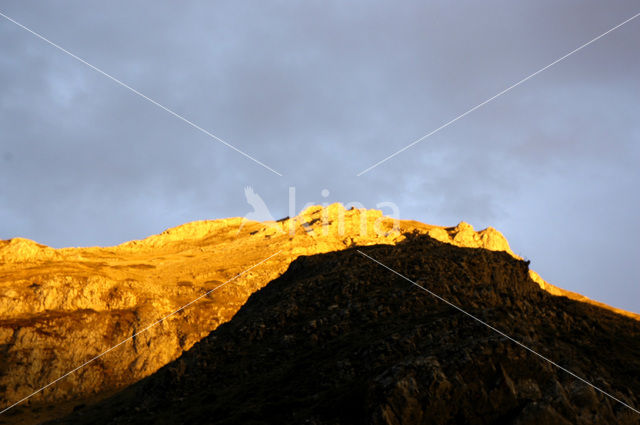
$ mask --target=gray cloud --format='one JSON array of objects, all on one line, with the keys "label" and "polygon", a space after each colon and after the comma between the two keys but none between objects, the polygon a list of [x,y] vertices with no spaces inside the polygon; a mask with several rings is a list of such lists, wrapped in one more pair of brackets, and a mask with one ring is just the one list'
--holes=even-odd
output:
[{"label": "gray cloud", "polygon": [[[141,237],[190,220],[244,215],[247,211],[242,188],[252,184],[278,216],[288,215],[287,187],[296,185],[298,209],[306,202],[359,201],[372,208],[379,201],[396,201],[403,217],[449,225],[465,219],[478,227],[492,225],[506,233],[516,251],[532,259],[533,267],[553,283],[624,308],[640,311],[636,240],[640,235],[635,212],[640,202],[635,185],[638,181],[640,92],[639,21],[632,22],[360,178],[355,174],[634,14],[635,2],[486,2],[393,4],[389,2],[216,2],[156,2],[152,4],[73,2],[29,8],[23,2],[7,1],[1,11],[285,174],[279,178],[8,22],[0,22],[0,238],[24,236],[55,246],[110,244]],[[326,200],[319,193],[325,187],[332,192]]]}]

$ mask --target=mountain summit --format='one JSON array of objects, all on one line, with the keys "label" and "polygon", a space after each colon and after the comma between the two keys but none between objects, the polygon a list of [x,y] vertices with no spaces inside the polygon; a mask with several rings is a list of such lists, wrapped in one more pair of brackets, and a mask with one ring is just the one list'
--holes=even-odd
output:
[{"label": "mountain summit", "polygon": [[[261,223],[236,218],[190,223],[142,240],[107,248],[70,248],[55,250],[24,239],[0,241],[0,357],[0,407],[9,406],[90,360],[86,365],[1,415],[0,423],[35,423],[76,412],[62,423],[101,421],[107,423],[167,422],[255,423],[447,423],[463,418],[470,423],[502,423],[533,418],[584,423],[598,419],[635,423],[632,412],[589,388],[579,389],[567,376],[461,315],[362,255],[357,249],[380,261],[537,347],[546,355],[584,374],[632,405],[636,404],[639,349],[637,316],[602,305],[545,283],[511,250],[505,238],[492,227],[477,233],[469,224],[441,227],[383,217],[380,211],[351,209],[336,205],[309,208],[296,217]],[[178,404],[185,405],[185,417],[179,415]],[[439,412],[440,422],[429,412]],[[203,416],[208,409],[217,416]],[[134,407],[136,397],[144,401]]]}]

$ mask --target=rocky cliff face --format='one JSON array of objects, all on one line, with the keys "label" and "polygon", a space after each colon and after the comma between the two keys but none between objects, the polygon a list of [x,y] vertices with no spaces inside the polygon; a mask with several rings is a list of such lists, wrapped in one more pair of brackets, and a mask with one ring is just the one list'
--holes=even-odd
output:
[{"label": "rocky cliff face", "polygon": [[502,252],[456,247],[419,234],[395,246],[381,245],[297,258],[285,274],[252,295],[235,317],[156,373],[97,405],[81,407],[57,424],[187,424],[194,423],[237,424],[364,424],[387,425],[414,424],[639,424],[640,415],[363,256],[358,249],[488,323],[562,365],[628,405],[638,407],[640,390],[640,322],[596,306],[549,294],[530,279],[527,263]]},{"label": "rocky cliff face", "polygon": [[[395,244],[403,240],[406,233],[417,232],[457,246],[484,248],[513,254],[503,236],[491,228],[476,233],[466,222],[450,229],[409,221],[396,222],[373,210],[345,210],[338,204],[325,208],[312,206],[297,217],[271,223],[244,222],[239,218],[190,223],[146,239],[108,248],[71,248],[55,250],[24,239],[0,240],[0,410],[18,401],[121,342],[126,342],[22,403],[0,417],[0,423],[17,420],[34,423],[67,412],[76,405],[110,393],[149,375],[176,358],[220,325],[230,320],[251,294],[282,274],[296,257],[346,249],[352,245]],[[274,254],[271,258],[141,334],[137,333],[194,299],[221,285]],[[540,285],[566,295],[540,279]]]}]

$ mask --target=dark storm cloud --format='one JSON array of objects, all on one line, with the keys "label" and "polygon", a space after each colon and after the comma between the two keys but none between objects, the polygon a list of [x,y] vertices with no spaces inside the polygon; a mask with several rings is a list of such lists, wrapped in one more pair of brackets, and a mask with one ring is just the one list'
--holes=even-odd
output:
[{"label": "dark storm cloud", "polygon": [[[395,4],[391,2],[152,2],[70,2],[32,7],[16,1],[3,3],[1,11],[284,174],[278,177],[5,20],[0,21],[0,238],[24,236],[55,246],[119,243],[191,220],[244,215],[247,211],[242,188],[251,184],[278,216],[288,215],[288,186],[296,185],[298,209],[306,202],[359,201],[371,208],[381,201],[397,202],[403,217],[449,225],[465,219],[480,228],[491,224],[504,232],[518,252],[532,259],[534,268],[551,282],[625,308],[640,311],[635,239],[640,235],[636,218],[639,148],[640,76],[640,20],[630,23],[359,178],[357,173],[638,12],[634,2],[491,2]],[[319,194],[324,187],[332,192],[327,200]]]}]

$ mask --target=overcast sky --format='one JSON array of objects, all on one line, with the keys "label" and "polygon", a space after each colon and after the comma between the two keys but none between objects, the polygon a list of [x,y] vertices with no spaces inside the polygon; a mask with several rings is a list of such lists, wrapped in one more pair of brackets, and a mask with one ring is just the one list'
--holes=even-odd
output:
[{"label": "overcast sky", "polygon": [[306,202],[359,202],[373,209],[381,201],[396,202],[402,217],[445,226],[467,220],[477,228],[493,225],[505,234],[516,252],[532,260],[532,268],[552,283],[624,309],[640,312],[640,225],[638,221],[640,166],[640,17],[625,25],[404,152],[357,178],[361,171],[639,12],[636,1],[420,2],[382,2],[330,1],[126,2],[122,1],[33,3],[4,0],[0,11],[278,171],[282,177],[251,161],[5,19],[0,17],[0,239],[23,236],[52,246],[109,245],[144,237],[188,221],[244,215],[251,210],[242,191],[249,184],[265,199],[275,217],[288,216],[288,188],[295,185],[298,211]]}]

